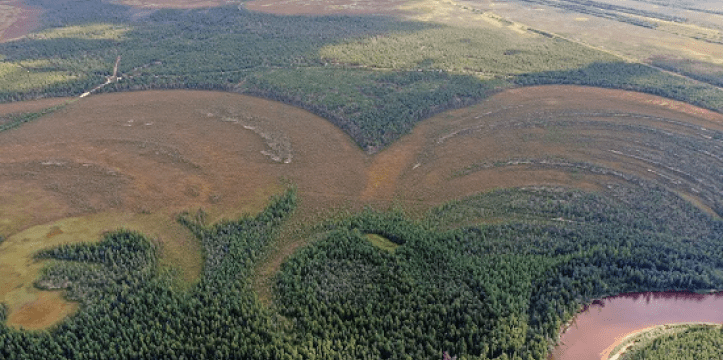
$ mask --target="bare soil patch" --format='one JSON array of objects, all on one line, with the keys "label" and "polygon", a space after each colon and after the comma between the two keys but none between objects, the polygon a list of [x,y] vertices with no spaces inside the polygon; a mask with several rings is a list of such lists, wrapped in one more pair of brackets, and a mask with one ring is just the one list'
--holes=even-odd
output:
[{"label": "bare soil patch", "polygon": [[22,0],[0,0],[0,42],[3,42],[21,37],[29,33],[40,26],[40,17],[43,9],[26,6]]},{"label": "bare soil patch", "polygon": [[[657,146],[668,141],[656,130],[677,136],[698,137],[723,129],[723,115],[650,95],[613,90],[569,86],[546,86],[505,91],[473,107],[443,113],[418,125],[411,134],[374,156],[367,155],[345,134],[325,120],[300,109],[270,101],[229,93],[190,91],[156,91],[93,95],[46,116],[0,135],[0,235],[10,236],[0,247],[2,290],[0,301],[10,302],[13,325],[26,326],[36,320],[32,317],[12,317],[16,311],[32,312],[39,295],[32,295],[32,283],[42,265],[28,260],[37,249],[63,242],[96,240],[101,232],[122,226],[142,231],[160,242],[164,262],[182,268],[186,281],[193,282],[201,271],[200,246],[174,219],[177,212],[204,208],[212,221],[260,211],[271,194],[279,192],[287,182],[298,186],[301,206],[290,219],[274,249],[256,270],[256,288],[262,300],[270,301],[272,279],[285,258],[310,241],[308,227],[337,212],[358,209],[366,205],[381,207],[400,205],[418,214],[448,200],[498,188],[533,185],[557,185],[603,191],[609,183],[627,181],[622,172],[658,181],[702,204],[707,203],[703,186],[697,194],[690,187],[701,185],[670,169],[663,155],[670,151]],[[19,104],[2,104],[0,112],[16,112]],[[595,170],[592,165],[608,169],[608,173]],[[676,185],[663,176],[683,181]]]}]

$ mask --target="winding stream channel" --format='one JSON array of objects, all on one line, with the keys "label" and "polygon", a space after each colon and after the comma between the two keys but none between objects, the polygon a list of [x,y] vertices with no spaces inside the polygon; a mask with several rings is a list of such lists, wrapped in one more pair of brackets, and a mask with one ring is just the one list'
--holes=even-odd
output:
[{"label": "winding stream channel", "polygon": [[702,295],[688,292],[649,292],[645,293],[632,293],[615,296],[597,301],[575,317],[571,326],[561,335],[560,344],[552,351],[551,360],[594,360],[607,359],[610,352],[625,336],[652,326],[676,323],[705,322],[710,323],[723,323],[723,293]]}]

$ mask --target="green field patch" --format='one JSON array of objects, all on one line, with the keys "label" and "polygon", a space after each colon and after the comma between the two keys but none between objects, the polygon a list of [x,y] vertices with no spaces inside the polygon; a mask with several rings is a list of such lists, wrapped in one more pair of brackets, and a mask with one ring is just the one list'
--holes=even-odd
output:
[{"label": "green field patch", "polygon": [[35,90],[40,90],[58,84],[76,79],[78,77],[67,73],[68,72],[58,71],[38,72],[27,69],[16,63],[0,62],[0,92],[19,92]]},{"label": "green field patch", "polygon": [[[39,274],[44,264],[33,260],[34,253],[44,248],[81,241],[93,241],[101,230],[97,228],[103,226],[102,222],[95,222],[79,218],[68,218],[49,224],[35,226],[8,237],[0,246],[0,290],[0,301],[6,305],[11,315],[25,307],[31,306],[37,302],[41,296],[33,283]],[[59,295],[45,301],[53,302],[52,306],[63,307],[68,303]],[[68,313],[59,313],[59,318],[45,320],[49,325],[60,320]],[[27,326],[31,324],[22,322],[18,324],[11,321],[10,326]]]},{"label": "green field patch", "polygon": [[525,36],[505,29],[452,27],[440,27],[408,33],[394,33],[325,46],[318,52],[323,60],[335,63],[362,66],[376,68],[402,70],[429,69],[448,71],[458,73],[470,73],[481,78],[487,78],[543,71],[570,70],[586,66],[594,62],[619,60],[615,57],[559,38],[551,39],[540,36]]},{"label": "green field patch", "polygon": [[93,24],[70,26],[49,29],[27,35],[25,38],[39,40],[50,39],[70,38],[92,40],[121,40],[127,32],[132,29],[128,26],[108,24],[99,23]]},{"label": "green field patch", "polygon": [[388,239],[376,234],[365,234],[365,237],[376,247],[382,250],[392,253],[397,249],[400,245],[393,242]]}]

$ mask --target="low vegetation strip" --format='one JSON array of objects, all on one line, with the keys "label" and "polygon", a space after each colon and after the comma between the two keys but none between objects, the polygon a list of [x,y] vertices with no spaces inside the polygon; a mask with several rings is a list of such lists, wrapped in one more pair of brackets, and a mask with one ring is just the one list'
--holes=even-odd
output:
[{"label": "low vegetation strip", "polygon": [[516,83],[521,85],[566,84],[582,85],[638,91],[682,101],[719,112],[723,111],[723,91],[715,86],[671,75],[642,64],[618,62],[611,63],[595,63],[583,68],[567,71],[558,71],[524,74],[515,79]]},{"label": "low vegetation strip", "polygon": [[723,69],[719,66],[701,61],[668,57],[661,56],[657,56],[649,59],[648,61],[653,65],[663,69],[680,73],[684,75],[719,87],[723,87]]},{"label": "low vegetation strip", "polygon": [[36,112],[30,112],[26,113],[12,114],[0,115],[0,132],[12,129],[20,126],[26,123],[37,119],[43,116],[63,108],[66,105],[62,104],[40,110],[41,111]]},{"label": "low vegetation strip", "polygon": [[667,15],[662,13],[635,8],[611,4],[604,2],[585,0],[575,0],[551,1],[545,0],[521,0],[537,4],[559,8],[568,11],[572,11],[618,21],[646,28],[653,28],[657,27],[657,23],[651,20],[662,20],[676,22],[686,22],[685,18]]}]

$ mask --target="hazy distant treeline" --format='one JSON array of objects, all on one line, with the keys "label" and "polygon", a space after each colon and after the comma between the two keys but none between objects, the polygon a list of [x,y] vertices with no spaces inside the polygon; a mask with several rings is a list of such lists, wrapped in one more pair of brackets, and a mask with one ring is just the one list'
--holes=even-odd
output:
[{"label": "hazy distant treeline", "polygon": [[498,90],[518,85],[549,84],[578,84],[637,90],[677,99],[719,111],[723,108],[723,92],[713,87],[683,80],[649,68],[620,62],[616,58],[561,39],[542,36],[524,38],[502,29],[470,29],[372,16],[279,16],[249,12],[236,6],[196,10],[162,10],[140,14],[128,7],[97,1],[34,1],[30,5],[43,6],[46,28],[26,38],[0,45],[0,101],[16,101],[48,96],[77,96],[105,82],[112,73],[116,57],[120,55],[119,80],[98,91],[115,91],[172,88],[223,90],[258,95],[302,107],[327,118],[352,136],[362,148],[373,151],[389,144],[410,130],[416,122],[444,110],[469,105]]}]

